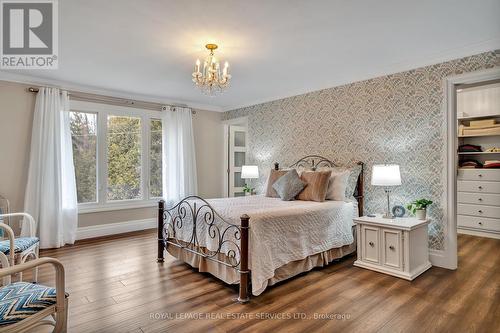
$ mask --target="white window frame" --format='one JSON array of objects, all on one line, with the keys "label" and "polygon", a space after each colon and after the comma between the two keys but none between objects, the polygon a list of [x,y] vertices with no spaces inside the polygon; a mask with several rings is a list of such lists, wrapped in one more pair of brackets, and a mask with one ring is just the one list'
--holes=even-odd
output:
[{"label": "white window frame", "polygon": [[[150,165],[149,161],[150,145],[151,140],[150,135],[150,122],[153,118],[157,120],[161,119],[161,111],[148,110],[130,107],[125,107],[91,102],[70,100],[70,111],[75,112],[81,112],[97,114],[97,164],[96,168],[97,176],[97,202],[89,203],[78,203],[78,213],[88,213],[126,209],[153,207],[157,205],[159,197],[150,197]],[[107,165],[107,125],[108,116],[128,116],[141,118],[141,187],[142,199],[137,199],[117,200],[107,201],[107,174],[108,170]]]}]

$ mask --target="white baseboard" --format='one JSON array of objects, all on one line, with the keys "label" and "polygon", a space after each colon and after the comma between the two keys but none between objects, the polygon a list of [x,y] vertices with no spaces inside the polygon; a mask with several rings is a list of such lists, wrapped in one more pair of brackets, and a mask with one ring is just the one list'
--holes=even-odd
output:
[{"label": "white baseboard", "polygon": [[76,239],[78,240],[99,237],[118,234],[136,231],[156,228],[157,222],[155,218],[150,219],[136,220],[114,223],[84,227],[79,227],[77,230]]},{"label": "white baseboard", "polygon": [[463,234],[475,236],[484,237],[489,238],[500,239],[500,233],[494,232],[483,232],[474,230],[459,228],[457,230],[458,235],[459,234]]},{"label": "white baseboard", "polygon": [[430,249],[429,252],[429,259],[432,265],[435,266],[453,270],[457,269],[457,264],[447,256],[445,251],[434,250]]}]

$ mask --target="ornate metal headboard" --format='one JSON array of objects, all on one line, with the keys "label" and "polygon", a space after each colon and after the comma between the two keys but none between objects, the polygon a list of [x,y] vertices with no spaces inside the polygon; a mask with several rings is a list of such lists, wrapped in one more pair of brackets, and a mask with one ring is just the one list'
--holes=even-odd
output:
[{"label": "ornate metal headboard", "polygon": [[[314,171],[318,168],[325,167],[338,167],[338,165],[332,161],[322,156],[318,155],[309,155],[300,159],[294,163],[289,166],[289,168],[303,168]],[[355,191],[354,196],[358,202],[358,210],[359,216],[363,216],[364,202],[364,163],[360,161],[355,164],[362,166],[361,167],[361,171],[358,178]],[[277,161],[274,165],[275,170],[279,170],[279,164]]]}]

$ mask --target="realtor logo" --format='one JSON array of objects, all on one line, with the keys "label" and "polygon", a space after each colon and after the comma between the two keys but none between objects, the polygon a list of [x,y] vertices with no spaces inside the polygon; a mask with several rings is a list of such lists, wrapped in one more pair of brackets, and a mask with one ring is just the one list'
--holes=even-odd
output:
[{"label": "realtor logo", "polygon": [[57,69],[58,65],[58,20],[57,13],[58,5],[57,0],[36,0],[28,1],[0,0],[0,16],[2,20],[1,29],[1,55],[0,68],[5,69]]}]

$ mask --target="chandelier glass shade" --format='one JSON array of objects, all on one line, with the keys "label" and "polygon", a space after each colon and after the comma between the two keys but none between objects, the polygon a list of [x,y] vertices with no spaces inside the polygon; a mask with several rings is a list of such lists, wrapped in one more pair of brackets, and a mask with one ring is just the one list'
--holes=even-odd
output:
[{"label": "chandelier glass shade", "polygon": [[192,80],[203,93],[210,96],[214,96],[222,92],[228,88],[231,77],[229,73],[229,63],[226,61],[222,70],[219,62],[214,55],[214,50],[218,48],[216,44],[207,44],[206,47],[210,52],[209,56],[204,61],[202,67],[200,60],[197,59],[192,76]]}]

